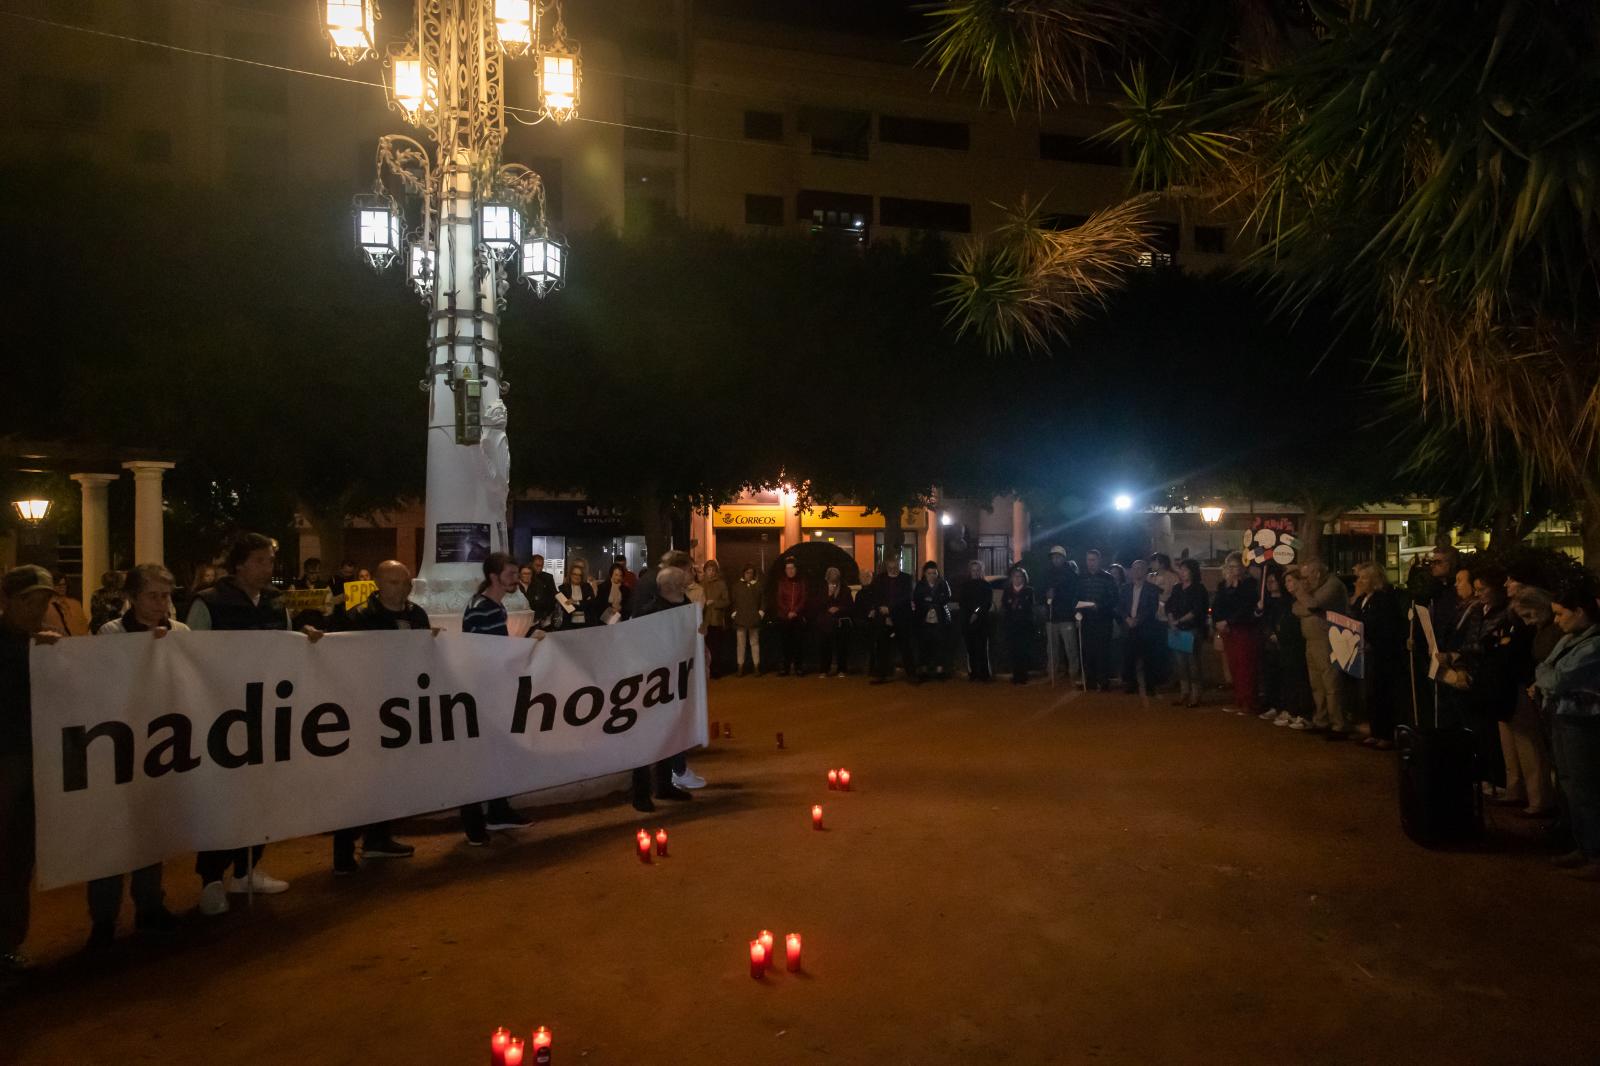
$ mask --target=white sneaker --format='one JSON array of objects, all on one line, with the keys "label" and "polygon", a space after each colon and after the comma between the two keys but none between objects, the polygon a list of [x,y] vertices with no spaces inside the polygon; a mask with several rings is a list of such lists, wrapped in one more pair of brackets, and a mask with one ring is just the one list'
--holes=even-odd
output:
[{"label": "white sneaker", "polygon": [[272,877],[259,869],[254,869],[247,878],[228,877],[226,891],[235,894],[243,894],[251,892],[258,894],[277,894],[287,891],[289,883]]},{"label": "white sneaker", "polygon": [[1274,726],[1283,727],[1289,726],[1293,720],[1293,716],[1287,711],[1279,711],[1273,722]]},{"label": "white sneaker", "polygon": [[214,881],[203,886],[198,909],[201,914],[207,916],[216,916],[225,913],[229,910],[229,904],[224,886],[221,881]]},{"label": "white sneaker", "polygon": [[675,787],[687,790],[695,790],[705,788],[707,781],[689,769],[682,774],[672,773],[672,782]]},{"label": "white sneaker", "polygon": [[1294,716],[1290,722],[1288,728],[1299,731],[1307,730],[1311,728],[1311,722],[1302,716]]},{"label": "white sneaker", "polygon": [[1278,716],[1279,712],[1269,707],[1257,716],[1260,720],[1267,721],[1274,721]]}]

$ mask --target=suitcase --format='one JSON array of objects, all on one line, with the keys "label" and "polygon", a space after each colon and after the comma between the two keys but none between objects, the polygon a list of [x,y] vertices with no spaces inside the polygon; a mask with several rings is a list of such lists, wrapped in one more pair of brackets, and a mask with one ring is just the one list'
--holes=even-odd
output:
[{"label": "suitcase", "polygon": [[1472,730],[1461,728],[1419,728],[1403,725],[1396,727],[1401,823],[1408,837],[1427,848],[1475,841],[1483,832],[1482,798],[1477,781],[1476,752],[1477,739]]}]

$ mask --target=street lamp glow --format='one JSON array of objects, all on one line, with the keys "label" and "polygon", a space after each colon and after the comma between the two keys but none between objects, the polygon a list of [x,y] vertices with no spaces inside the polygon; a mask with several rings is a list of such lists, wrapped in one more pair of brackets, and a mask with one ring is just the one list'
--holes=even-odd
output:
[{"label": "street lamp glow", "polygon": [[1117,494],[1113,499],[1113,505],[1115,510],[1122,512],[1131,510],[1133,503],[1132,495],[1124,494]]},{"label": "street lamp glow", "polygon": [[520,274],[540,297],[563,287],[567,250],[560,238],[553,238],[546,234],[539,234],[522,243]]},{"label": "street lamp glow", "polygon": [[17,513],[17,517],[32,526],[36,526],[50,514],[50,500],[11,500],[11,506]]},{"label": "street lamp glow", "polygon": [[374,25],[376,10],[373,0],[326,0],[324,11],[324,31],[332,46],[334,54],[352,64],[374,54]]},{"label": "street lamp glow", "polygon": [[434,110],[437,93],[432,73],[420,56],[413,54],[400,54],[393,58],[391,96],[394,104],[411,123],[419,124],[422,117]]},{"label": "street lamp glow", "polygon": [[356,236],[358,245],[375,268],[381,270],[387,267],[400,252],[401,224],[399,215],[391,203],[381,200],[358,202],[356,210]]},{"label": "street lamp glow", "polygon": [[941,512],[939,519],[939,524],[942,526],[951,526],[954,522],[953,516],[948,512]]},{"label": "street lamp glow", "polygon": [[497,36],[501,47],[508,55],[521,56],[529,52],[537,40],[537,7],[529,0],[495,0],[495,15]]},{"label": "street lamp glow", "polygon": [[579,91],[579,56],[575,48],[568,50],[563,40],[543,51],[540,56],[540,84],[543,112],[559,125],[577,113]]},{"label": "street lamp glow", "polygon": [[1219,506],[1211,505],[1209,506],[1201,506],[1200,511],[1204,523],[1208,525],[1214,525],[1219,522],[1223,512],[1223,508]]},{"label": "street lamp glow", "polygon": [[503,201],[488,201],[480,209],[480,240],[495,256],[503,260],[515,254],[520,248],[522,243],[522,215],[516,207]]}]

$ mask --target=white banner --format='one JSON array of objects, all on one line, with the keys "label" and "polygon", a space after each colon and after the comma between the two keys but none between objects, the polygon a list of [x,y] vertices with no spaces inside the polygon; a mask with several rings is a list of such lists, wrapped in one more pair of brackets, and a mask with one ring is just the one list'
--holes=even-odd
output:
[{"label": "white banner", "polygon": [[224,632],[113,635],[65,640],[30,651],[39,887],[43,889],[127,871],[185,853],[294,838],[566,784],[641,766],[706,742],[705,662],[698,607],[533,639],[421,632],[333,633],[314,645],[298,633]]}]

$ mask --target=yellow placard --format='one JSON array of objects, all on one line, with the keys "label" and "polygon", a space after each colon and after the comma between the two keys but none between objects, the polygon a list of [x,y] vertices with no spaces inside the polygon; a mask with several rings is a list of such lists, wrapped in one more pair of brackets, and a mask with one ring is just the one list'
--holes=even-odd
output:
[{"label": "yellow placard", "polygon": [[281,594],[282,605],[291,615],[306,611],[325,611],[331,594],[327,588],[301,590],[295,589],[283,590]]},{"label": "yellow placard", "polygon": [[375,581],[367,580],[346,581],[344,586],[345,606],[347,612],[364,605],[371,596],[375,594],[377,588]]},{"label": "yellow placard", "polygon": [[[865,506],[851,505],[837,505],[832,508],[833,516],[824,517],[823,508],[814,508],[803,513],[801,523],[804,528],[829,528],[882,529],[886,526],[884,513],[877,511],[867,514]],[[921,508],[901,510],[901,528],[913,530],[923,528],[926,522],[926,510]]]},{"label": "yellow placard", "polygon": [[713,510],[715,528],[754,529],[783,529],[786,509],[781,506],[741,506],[733,505]]}]

